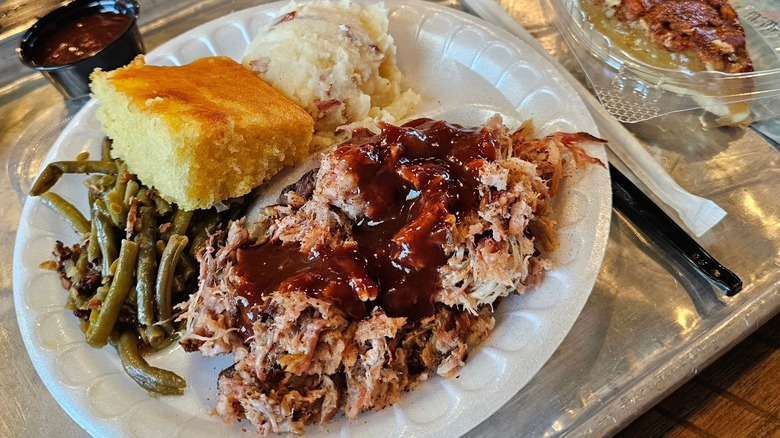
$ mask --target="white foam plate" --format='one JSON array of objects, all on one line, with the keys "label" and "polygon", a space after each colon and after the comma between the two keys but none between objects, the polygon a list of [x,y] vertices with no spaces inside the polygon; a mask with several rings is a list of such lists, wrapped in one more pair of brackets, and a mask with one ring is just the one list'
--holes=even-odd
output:
[{"label": "white foam plate", "polygon": [[[608,171],[593,166],[566,181],[557,201],[561,248],[553,255],[558,266],[547,274],[541,287],[523,296],[506,299],[497,309],[497,327],[489,339],[473,353],[457,379],[431,378],[414,391],[403,395],[401,403],[381,411],[364,413],[353,423],[340,416],[324,427],[312,426],[305,431],[308,436],[449,437],[460,435],[489,417],[527,383],[555,351],[577,318],[593,287],[603,257],[609,229],[611,199]],[[183,397],[152,397],[135,384],[123,371],[115,351],[109,347],[99,350],[87,346],[74,316],[64,309],[66,295],[55,274],[38,266],[49,258],[56,239],[71,244],[78,237],[58,216],[32,197],[24,205],[16,241],[14,263],[14,297],[21,334],[33,363],[50,392],[70,416],[93,436],[160,437],[253,436],[255,432],[248,423],[225,424],[211,414],[216,402],[217,373],[231,364],[230,358],[206,359],[175,347],[150,357],[151,364],[173,370],[186,378],[189,385]],[[390,2],[390,30],[397,44],[399,66],[424,100],[415,114],[438,117],[465,124],[481,124],[495,111],[501,112],[509,125],[530,117],[543,134],[559,130],[598,132],[575,90],[533,49],[501,30],[465,14],[426,2],[402,0]],[[148,63],[173,65],[184,64],[203,56],[226,55],[239,60],[247,43],[275,16],[281,4],[275,3],[237,12],[208,23],[169,41],[148,55]],[[71,159],[84,150],[97,154],[104,133],[95,118],[95,102],[89,102],[65,129],[45,161]],[[53,189],[87,212],[86,192],[79,177],[67,176]],[[587,151],[606,162],[604,148],[594,144]]]}]

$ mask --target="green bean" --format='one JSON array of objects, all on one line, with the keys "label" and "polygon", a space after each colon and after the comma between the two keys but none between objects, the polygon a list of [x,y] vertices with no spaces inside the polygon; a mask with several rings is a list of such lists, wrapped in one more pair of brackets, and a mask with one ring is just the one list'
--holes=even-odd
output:
[{"label": "green bean", "polygon": [[89,269],[89,264],[86,253],[83,251],[79,251],[62,265],[65,270],[66,275],[70,280],[69,296],[73,304],[78,306],[81,309],[87,307],[87,303],[91,300],[91,297],[83,296],[81,295],[82,291],[79,291],[76,287],[85,277],[88,273]]},{"label": "green bean", "polygon": [[64,271],[67,278],[74,278],[79,275],[77,266],[76,265],[75,260],[72,258],[63,261],[62,266],[63,271]]},{"label": "green bean", "polygon": [[176,293],[186,292],[193,284],[192,280],[198,275],[198,267],[195,260],[185,251],[181,254],[174,279],[173,290]]},{"label": "green bean", "polygon": [[54,193],[48,192],[41,196],[42,203],[63,216],[66,221],[72,226],[74,230],[82,234],[90,233],[91,224],[83,215],[83,214],[70,203],[60,196]]},{"label": "green bean", "polygon": [[[116,180],[114,186],[106,193],[104,198],[107,206],[110,217],[115,226],[121,229],[125,229],[128,210],[128,205],[125,201],[125,195],[127,188],[127,179],[120,173]],[[120,165],[120,172],[121,172],[125,165]]]},{"label": "green bean", "polygon": [[124,204],[130,205],[133,197],[137,195],[140,189],[139,183],[135,180],[128,180],[126,186],[126,190],[124,196]]},{"label": "green bean", "polygon": [[101,147],[101,157],[103,161],[107,161],[111,160],[111,154],[110,154],[112,147],[112,140],[107,137],[104,137]]},{"label": "green bean", "polygon": [[126,372],[136,383],[147,391],[163,395],[179,395],[183,394],[186,383],[185,379],[173,372],[152,366],[141,356],[138,346],[138,340],[136,334],[132,332],[125,332],[120,335],[117,348],[123,368]]},{"label": "green bean", "polygon": [[68,310],[73,311],[78,310],[82,307],[78,303],[74,301],[73,296],[73,295],[77,295],[74,288],[71,288],[68,292],[68,296],[66,300],[65,308]]},{"label": "green bean", "polygon": [[105,202],[100,198],[95,200],[92,207],[92,220],[96,222],[96,235],[102,255],[103,275],[105,276],[109,275],[111,265],[117,257],[117,252],[116,244],[117,240],[116,236],[117,230],[110,222],[106,208]]},{"label": "green bean", "polygon": [[183,254],[180,261],[181,271],[181,276],[185,281],[189,281],[192,278],[198,274],[199,267],[195,259],[189,256],[189,254]]},{"label": "green bean", "polygon": [[132,321],[133,324],[135,324],[137,320],[137,310],[136,306],[137,298],[137,293],[135,288],[131,287],[125,301],[125,308],[126,312],[129,316],[129,321]]},{"label": "green bean", "polygon": [[137,301],[138,321],[147,331],[147,336],[152,344],[152,335],[150,331],[154,324],[154,310],[155,284],[157,273],[156,235],[157,225],[154,216],[154,209],[150,206],[140,206],[138,220],[140,224],[140,229],[135,240],[139,246],[136,289],[137,293]]},{"label": "green bean", "polygon": [[98,318],[100,313],[98,309],[92,309],[89,317],[87,330],[85,333],[85,335],[89,336],[90,330],[93,325],[97,324]]},{"label": "green bean", "polygon": [[[158,350],[164,349],[178,342],[180,338],[179,339],[178,333],[174,333],[174,335],[170,336],[164,336],[164,331],[158,326],[154,326],[158,331],[163,333],[163,337],[162,337],[160,342],[156,345],[151,345],[155,351],[160,351]],[[176,330],[183,330],[183,327],[179,327],[178,322],[175,327]]]},{"label": "green bean", "polygon": [[66,306],[69,310],[73,310],[82,309],[86,308],[89,299],[83,298],[75,287],[71,287],[68,292],[69,292],[67,301]]},{"label": "green bean", "polygon": [[31,196],[39,196],[46,192],[53,187],[64,173],[98,173],[111,174],[117,172],[117,164],[113,161],[61,161],[48,164],[44,170],[43,170],[30,191]]},{"label": "green bean", "polygon": [[74,265],[76,269],[76,275],[72,276],[74,285],[75,284],[79,283],[88,271],[89,269],[89,264],[88,255],[83,252],[84,251],[79,251],[76,259]]},{"label": "green bean", "polygon": [[[193,235],[192,244],[189,249],[189,254],[191,257],[195,258],[200,247],[201,247],[207,242],[208,238],[208,233],[207,228],[203,228],[201,232]],[[213,228],[209,231],[213,233]]]},{"label": "green bean", "polygon": [[155,300],[157,320],[160,326],[169,334],[173,333],[172,316],[171,295],[175,268],[183,250],[188,242],[188,237],[180,235],[172,235],[169,240],[162,254],[157,275],[155,293]]},{"label": "green bean", "polygon": [[140,188],[136,196],[144,205],[151,205],[151,200],[148,193],[148,189],[144,186],[140,186]]},{"label": "green bean", "polygon": [[113,277],[115,274],[117,267],[118,263],[118,259],[116,259],[111,263],[110,267],[108,276]]},{"label": "green bean", "polygon": [[[85,306],[94,300],[100,302],[104,302],[110,290],[111,282],[111,277],[104,277],[103,280],[108,280],[107,283],[97,288],[96,292],[94,296],[88,300],[84,301]],[[92,309],[90,315],[89,320],[89,324],[96,323],[99,313],[99,309]]]},{"label": "green bean", "polygon": [[160,239],[156,242],[156,246],[155,246],[158,257],[158,258],[163,256],[162,255],[164,251],[166,246],[166,242]]},{"label": "green bean", "polygon": [[85,180],[84,183],[90,190],[92,198],[93,199],[104,194],[113,187],[115,186],[117,178],[113,175],[109,174],[110,175],[92,175]]},{"label": "green bean", "polygon": [[93,204],[95,199],[97,199],[101,194],[91,186],[90,186],[88,181],[85,181],[85,184],[87,184],[88,190],[87,189],[88,199],[88,203],[91,207]]},{"label": "green bean", "polygon": [[126,229],[126,221],[128,210],[127,206],[120,202],[115,202],[107,196],[105,199],[109,218],[114,226],[120,229]]},{"label": "green bean", "polygon": [[138,250],[138,245],[134,242],[127,240],[122,240],[116,272],[112,279],[110,289],[98,312],[94,322],[90,324],[87,336],[87,341],[91,346],[99,348],[105,346],[109,336],[118,318],[132,285]]},{"label": "green bean", "polygon": [[91,263],[101,256],[100,247],[98,237],[98,230],[97,221],[93,218],[90,222],[91,227],[90,230],[90,235],[87,248],[88,259]]},{"label": "green bean", "polygon": [[164,216],[172,211],[172,207],[170,203],[163,198],[158,194],[151,199],[155,205],[157,214],[160,216]]},{"label": "green bean", "polygon": [[143,335],[146,341],[154,350],[159,350],[169,345],[170,345],[170,341],[174,338],[168,336],[163,328],[157,325],[153,325],[145,327]]},{"label": "green bean", "polygon": [[82,332],[86,334],[87,331],[89,327],[89,323],[88,321],[80,320],[79,325],[80,328]]},{"label": "green bean", "polygon": [[174,234],[182,235],[186,234],[190,222],[193,215],[194,211],[188,211],[180,209],[177,209],[173,216],[172,223],[172,228],[171,233]]},{"label": "green bean", "polygon": [[214,231],[219,221],[219,216],[212,210],[208,211],[206,216],[196,223],[192,225],[190,232],[188,234],[193,237],[189,250],[189,254],[192,258],[196,258],[197,253],[201,246],[205,244],[210,236]]},{"label": "green bean", "polygon": [[111,284],[112,283],[108,282],[107,283],[97,288],[95,295],[93,298],[101,302],[105,300],[108,295],[110,291]]}]

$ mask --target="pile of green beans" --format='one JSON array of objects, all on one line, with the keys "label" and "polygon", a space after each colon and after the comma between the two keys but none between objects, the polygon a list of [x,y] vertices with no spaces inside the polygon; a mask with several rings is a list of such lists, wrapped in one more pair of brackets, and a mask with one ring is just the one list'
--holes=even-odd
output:
[{"label": "pile of green beans", "polygon": [[[149,392],[165,395],[181,395],[186,385],[185,380],[173,372],[150,366],[143,355],[161,349],[176,341],[181,327],[177,327],[175,305],[185,300],[197,287],[198,264],[194,256],[212,232],[243,215],[247,203],[241,198],[226,202],[226,208],[192,211],[181,210],[161,197],[155,190],[145,186],[128,170],[122,161],[110,158],[110,142],[105,139],[101,159],[52,162],[41,172],[30,193],[63,217],[82,238],[70,250],[67,260],[58,260],[58,269],[65,285],[69,290],[67,305],[81,320],[88,345],[101,349],[109,342],[117,348],[125,372]],[[50,190],[65,173],[91,174],[85,181],[90,207],[88,219],[74,205]]]}]

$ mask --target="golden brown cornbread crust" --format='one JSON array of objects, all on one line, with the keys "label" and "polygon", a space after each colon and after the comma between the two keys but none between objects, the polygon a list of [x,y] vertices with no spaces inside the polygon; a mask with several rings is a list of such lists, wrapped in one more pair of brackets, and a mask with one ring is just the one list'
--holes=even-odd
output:
[{"label": "golden brown cornbread crust", "polygon": [[188,210],[207,207],[229,198],[246,194],[286,166],[308,156],[314,121],[305,111],[239,64],[227,57],[204,58],[180,67],[149,66],[140,55],[128,66],[109,72],[95,71],[92,76],[92,93],[100,102],[97,115],[107,134],[113,141],[112,155],[125,160],[130,171],[137,174],[141,181],[158,189],[165,198]]}]

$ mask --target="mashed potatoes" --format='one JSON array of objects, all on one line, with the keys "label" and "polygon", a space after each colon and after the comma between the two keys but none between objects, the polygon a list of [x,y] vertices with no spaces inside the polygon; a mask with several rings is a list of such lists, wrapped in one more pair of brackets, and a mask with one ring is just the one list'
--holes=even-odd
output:
[{"label": "mashed potatoes", "polygon": [[255,38],[247,48],[243,60],[244,65],[309,112],[315,120],[315,143],[322,145],[333,142],[335,132],[345,125],[364,122],[377,118],[391,123],[407,115],[420,98],[411,90],[402,91],[402,75],[396,65],[396,50],[392,37],[387,33],[388,25],[387,11],[383,4],[368,5],[364,7],[344,1],[318,1],[304,4],[290,3],[281,10],[278,18]]}]

